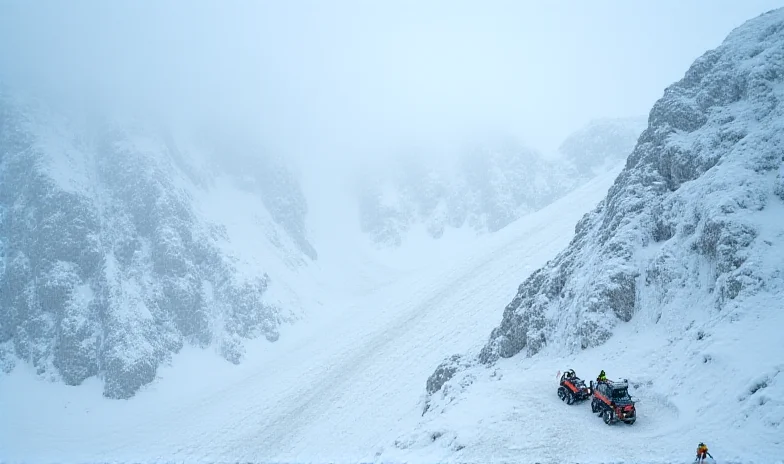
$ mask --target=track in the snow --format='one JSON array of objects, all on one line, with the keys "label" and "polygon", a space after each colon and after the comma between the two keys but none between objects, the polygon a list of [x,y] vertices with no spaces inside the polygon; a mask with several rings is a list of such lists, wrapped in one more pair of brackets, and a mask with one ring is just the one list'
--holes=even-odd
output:
[{"label": "track in the snow", "polygon": [[102,427],[92,424],[98,433],[92,438],[77,430],[67,430],[43,440],[44,434],[38,431],[35,440],[49,446],[26,451],[23,455],[65,458],[73,460],[142,461],[169,459],[192,461],[303,461],[319,455],[337,459],[371,458],[380,448],[391,445],[396,437],[415,426],[418,415],[418,401],[428,375],[444,357],[483,342],[518,285],[534,268],[542,265],[569,242],[575,222],[592,207],[615,176],[606,176],[599,184],[580,191],[495,237],[493,242],[455,266],[430,275],[415,275],[367,296],[357,297],[341,314],[307,339],[255,365],[256,370],[213,391],[188,392],[188,397],[115,418]]}]

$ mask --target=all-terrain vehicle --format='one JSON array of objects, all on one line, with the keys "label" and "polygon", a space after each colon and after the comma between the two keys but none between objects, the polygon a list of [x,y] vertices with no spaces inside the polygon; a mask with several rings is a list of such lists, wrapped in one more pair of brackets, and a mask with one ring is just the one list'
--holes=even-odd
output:
[{"label": "all-terrain vehicle", "polygon": [[557,392],[560,399],[570,405],[588,399],[591,395],[591,389],[585,385],[585,382],[575,375],[574,370],[570,369],[561,374],[558,391]]},{"label": "all-terrain vehicle", "polygon": [[628,392],[628,381],[624,380],[619,382],[605,381],[599,382],[595,384],[591,381],[592,396],[591,409],[593,413],[597,413],[603,419],[606,424],[611,425],[619,421],[623,422],[630,425],[636,421],[636,410],[635,403]]}]

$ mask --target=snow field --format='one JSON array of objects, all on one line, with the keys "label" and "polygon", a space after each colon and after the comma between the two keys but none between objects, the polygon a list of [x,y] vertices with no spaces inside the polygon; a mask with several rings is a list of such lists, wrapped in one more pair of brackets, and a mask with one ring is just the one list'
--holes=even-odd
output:
[{"label": "snow field", "polygon": [[[468,462],[556,462],[604,463],[615,462],[670,463],[687,461],[700,441],[707,443],[717,462],[758,463],[784,453],[784,403],[780,399],[784,391],[780,347],[774,334],[784,326],[784,315],[770,311],[768,305],[760,305],[760,309],[743,318],[726,322],[707,332],[700,331],[702,324],[685,322],[681,327],[651,325],[642,318],[620,327],[613,338],[604,345],[567,357],[550,356],[518,357],[502,360],[494,368],[476,367],[463,374],[466,379],[476,378],[465,390],[445,397],[439,391],[431,409],[408,440],[412,447],[391,454],[392,460],[424,460]],[[619,423],[609,427],[590,411],[590,401],[568,406],[557,398],[557,372],[572,368],[587,382],[604,369],[611,380],[629,379],[631,396],[637,401],[638,419],[634,425]],[[425,440],[437,431],[449,440]]]},{"label": "snow field", "polygon": [[[236,367],[214,358],[211,353],[191,350],[175,358],[174,366],[160,371],[161,380],[140,392],[132,401],[116,402],[100,398],[98,381],[79,389],[36,381],[31,372],[20,369],[0,383],[0,407],[4,412],[0,447],[12,461],[156,461],[162,459],[184,459],[191,462],[244,460],[267,461],[327,459],[342,460],[370,459],[385,451],[400,433],[410,429],[418,415],[426,378],[445,355],[474,348],[483,342],[517,284],[569,242],[575,222],[602,197],[620,167],[543,210],[533,214],[479,244],[455,267],[440,261],[368,296],[349,301],[283,329],[280,341],[249,350],[248,360]],[[190,379],[202,378],[206,368],[212,379],[196,387]],[[54,417],[44,424],[35,417]]]}]

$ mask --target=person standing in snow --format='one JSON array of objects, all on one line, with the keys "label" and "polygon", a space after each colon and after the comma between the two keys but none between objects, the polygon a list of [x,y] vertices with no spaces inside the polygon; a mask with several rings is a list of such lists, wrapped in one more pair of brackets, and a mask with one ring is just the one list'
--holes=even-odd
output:
[{"label": "person standing in snow", "polygon": [[697,451],[697,458],[694,460],[700,463],[704,462],[706,458],[706,456],[709,456],[712,460],[713,458],[708,451],[708,447],[705,444],[701,442],[698,446]]},{"label": "person standing in snow", "polygon": [[604,369],[603,371],[602,369],[599,375],[596,380],[598,382],[596,383],[606,382],[607,380]]}]

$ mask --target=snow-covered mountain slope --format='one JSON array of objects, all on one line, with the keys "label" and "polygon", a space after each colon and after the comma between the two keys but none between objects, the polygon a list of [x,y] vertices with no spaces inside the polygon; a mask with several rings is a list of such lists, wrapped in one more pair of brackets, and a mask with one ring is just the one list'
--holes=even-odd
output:
[{"label": "snow-covered mountain slope", "polygon": [[513,139],[503,138],[482,144],[468,145],[454,156],[436,156],[415,151],[406,156],[395,158],[391,163],[375,172],[362,172],[363,178],[358,187],[360,227],[380,248],[401,246],[411,241],[421,241],[426,238],[431,242],[451,232],[470,237],[498,231],[520,217],[540,209],[613,166],[629,155],[645,125],[641,117],[594,121],[570,136],[563,143],[557,156],[547,157]]},{"label": "snow-covered mountain slope", "polygon": [[[239,362],[243,355],[243,340],[263,336],[276,341],[280,324],[296,317],[301,310],[296,301],[297,272],[317,257],[304,231],[305,201],[294,178],[273,158],[238,154],[218,145],[194,145],[171,134],[133,122],[95,124],[50,113],[44,106],[5,93],[0,95],[0,240],[3,260],[0,274],[0,362],[7,373],[19,362],[32,364],[40,375],[75,386],[96,375],[103,380],[105,396],[125,399],[155,378],[157,368],[185,345],[213,346],[230,362]],[[242,164],[243,172],[231,169]]]},{"label": "snow-covered mountain slope", "polygon": [[598,174],[605,172],[608,166],[612,167],[622,160],[626,159],[634,148],[640,135],[647,126],[647,119],[643,117],[633,117],[629,118],[600,119],[592,121],[584,127],[570,135],[563,141],[558,150],[558,154],[570,161],[576,170],[584,176],[590,176],[591,173]]},{"label": "snow-covered mountain slope", "polygon": [[[586,446],[595,451],[595,461],[631,458],[644,442],[644,452],[675,460],[701,440],[714,441],[727,459],[754,461],[782,455],[784,431],[784,347],[777,334],[784,325],[784,198],[781,194],[781,174],[784,158],[784,8],[753,19],[732,32],[722,45],[698,58],[681,80],[669,87],[651,111],[648,126],[605,199],[579,222],[570,245],[522,283],[487,344],[476,355],[456,356],[444,362],[428,380],[430,398],[425,423],[455,433],[454,421],[470,419],[490,424],[486,429],[472,424],[458,436],[479,447],[498,445],[506,456],[519,454],[508,449],[514,445],[535,459],[557,459],[551,448],[541,448],[550,436],[567,427],[566,416],[580,429],[591,412],[585,408],[556,408],[553,377],[558,369],[573,368],[589,379],[604,368],[610,377],[629,378],[641,400],[642,417],[634,426],[619,431],[606,429],[596,432],[598,438],[556,448],[567,458],[585,460]],[[545,424],[516,422],[530,417],[549,417]],[[543,410],[541,416],[527,416],[526,403]],[[488,372],[505,378],[491,385]],[[492,431],[510,430],[489,440]],[[476,410],[491,401],[491,410]]]},{"label": "snow-covered mountain slope", "polygon": [[627,161],[627,165],[603,201],[581,220],[572,243],[558,257],[523,283],[481,359],[489,361],[498,356],[511,356],[524,349],[530,356],[547,344],[569,349],[594,346],[605,341],[618,323],[628,321],[641,310],[660,312],[663,318],[695,296],[711,301],[717,312],[726,313],[749,306],[749,300],[780,292],[781,198],[775,193],[784,149],[784,75],[780,74],[784,66],[784,30],[778,29],[783,12],[776,12],[734,31],[723,45],[699,58],[681,81],[669,87],[650,113],[650,124]]},{"label": "snow-covered mountain slope", "polygon": [[[570,355],[540,355],[530,358],[519,356],[500,360],[491,367],[477,366],[461,371],[437,393],[425,400],[416,415],[429,408],[413,431],[401,434],[384,456],[390,461],[439,462],[503,462],[634,463],[667,464],[693,461],[697,443],[705,441],[719,463],[753,464],[770,462],[780,464],[784,443],[781,425],[784,413],[779,332],[784,323],[784,316],[762,307],[738,322],[710,326],[707,321],[689,320],[681,324],[652,324],[651,319],[636,319],[618,330],[608,343]],[[571,368],[586,381],[594,378],[603,368],[611,379],[629,379],[630,392],[636,403],[638,419],[631,426],[620,423],[609,427],[591,410],[590,401],[569,406],[557,398],[558,373]]]},{"label": "snow-covered mountain slope", "polygon": [[[670,88],[651,114],[650,123],[622,173],[600,178],[523,219],[472,243],[469,256],[456,256],[353,300],[330,300],[314,318],[284,329],[287,333],[275,344],[250,343],[245,363],[218,363],[201,350],[184,345],[175,363],[160,366],[155,375],[165,380],[148,385],[129,401],[111,401],[96,394],[104,387],[92,376],[79,389],[39,380],[31,364],[22,363],[0,380],[0,460],[78,462],[233,462],[290,461],[622,462],[664,463],[691,461],[697,441],[706,441],[721,462],[768,463],[782,455],[782,348],[777,336],[784,318],[781,308],[782,171],[781,162],[781,58],[784,11],[777,11],[739,28],[722,47],[699,60],[684,81]],[[639,400],[640,416],[635,426],[608,427],[590,413],[589,405],[568,406],[557,400],[555,374],[569,366],[586,378],[604,368],[612,378],[628,377]],[[531,322],[544,321],[543,327],[508,332],[496,331],[489,345],[485,338],[512,295],[508,291],[523,279],[534,295],[530,307],[548,309]],[[250,197],[226,184],[224,201],[193,201],[201,215]],[[426,377],[445,356],[455,352],[475,353],[455,360],[451,379]],[[547,292],[562,269],[565,304],[550,303]],[[526,313],[522,294],[502,319],[505,328],[522,328],[511,314]],[[632,304],[620,289],[629,279],[611,279],[617,271],[635,276]],[[226,228],[234,247],[250,221]],[[628,323],[615,322],[617,309],[632,308]],[[243,246],[262,247],[250,232]],[[608,192],[600,207],[574,224]],[[502,357],[525,350],[536,356]],[[755,231],[748,243],[740,240],[750,228]],[[12,212],[8,202],[3,202],[3,218]]]},{"label": "snow-covered mountain slope", "polygon": [[[340,310],[327,306],[321,314],[289,326],[276,344],[250,347],[247,360],[237,366],[212,360],[197,349],[185,349],[173,364],[159,369],[161,380],[140,391],[130,402],[105,400],[94,393],[100,384],[91,380],[78,389],[38,380],[28,366],[22,366],[0,382],[0,447],[8,460],[76,462],[116,461],[153,462],[172,459],[193,462],[265,462],[346,461],[369,460],[395,450],[394,439],[414,427],[421,411],[422,381],[446,353],[480,347],[497,316],[487,314],[510,297],[507,290],[567,244],[575,223],[586,209],[598,201],[621,169],[619,165],[615,171],[600,177],[557,202],[498,232],[480,239],[460,256],[452,255],[371,294],[335,304]],[[202,380],[205,370],[212,375]]]}]

